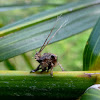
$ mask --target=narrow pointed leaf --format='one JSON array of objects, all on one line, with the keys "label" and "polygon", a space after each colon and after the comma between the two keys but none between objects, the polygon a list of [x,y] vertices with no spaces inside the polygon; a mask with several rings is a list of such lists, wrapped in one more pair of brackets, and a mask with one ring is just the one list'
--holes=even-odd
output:
[{"label": "narrow pointed leaf", "polygon": [[7,5],[9,6],[5,5],[1,5],[3,6],[0,5],[0,13],[1,12],[12,10],[19,9],[23,9],[33,7],[39,7],[44,5],[34,5],[30,4],[28,5],[22,4],[24,5],[20,4],[22,5]]},{"label": "narrow pointed leaf", "polygon": [[[94,4],[95,5],[98,7],[100,3],[100,1],[98,0],[93,1],[95,0],[84,0],[82,3],[81,1],[77,2],[69,3],[69,4],[59,7],[58,7],[55,9],[54,9],[47,11],[43,12],[39,14],[34,15],[19,21],[12,24],[6,26],[0,29],[0,36],[2,36],[6,34],[11,33],[15,31],[17,31],[23,29],[27,27],[29,27],[40,22],[44,20],[47,20],[52,18],[53,20],[53,18],[59,16],[57,15],[62,15],[67,13],[67,14],[71,12],[75,13],[74,12],[76,11],[77,12],[76,10],[84,9],[86,11],[84,11],[80,12],[80,11],[71,18],[71,20],[74,20],[80,17],[78,17],[80,14],[81,19],[82,17],[91,17],[94,18],[92,17],[93,15],[97,18],[94,19],[98,18],[96,17],[96,13],[98,15],[100,13],[99,8],[95,8],[94,7]],[[93,8],[95,9],[93,10],[92,15],[90,10],[91,8],[91,11]],[[74,19],[74,16],[78,16],[76,17]],[[88,16],[84,15],[86,16],[83,15],[85,14],[88,14],[86,15]],[[89,10],[89,6],[90,8]],[[85,13],[83,14],[83,12]]]},{"label": "narrow pointed leaf", "polygon": [[[100,15],[100,1],[98,0],[85,0],[82,2],[76,2],[72,3],[59,7],[58,8],[47,11],[41,13],[19,21],[10,25],[4,27],[0,29],[0,35],[2,36],[8,34],[10,34],[1,38],[0,39],[0,61],[16,56],[23,53],[39,47],[42,45],[45,39],[49,33],[53,26],[56,20],[56,16],[62,14],[62,18],[57,26],[54,30],[53,33],[57,30],[61,23],[68,19],[68,22],[57,34],[51,41],[51,43],[69,37],[85,30],[94,26]],[[11,34],[9,33],[13,33]]]},{"label": "narrow pointed leaf", "polygon": [[91,34],[87,42],[84,52],[83,65],[83,69],[86,70],[100,70],[100,19],[99,19]]},{"label": "narrow pointed leaf", "polygon": [[34,3],[28,4],[22,3],[24,4],[18,4],[4,5],[0,5],[0,12],[8,11],[12,10],[19,9],[31,8],[32,6],[33,9],[37,7],[41,7],[49,5],[47,6],[59,6],[59,4],[55,4],[43,3]]}]

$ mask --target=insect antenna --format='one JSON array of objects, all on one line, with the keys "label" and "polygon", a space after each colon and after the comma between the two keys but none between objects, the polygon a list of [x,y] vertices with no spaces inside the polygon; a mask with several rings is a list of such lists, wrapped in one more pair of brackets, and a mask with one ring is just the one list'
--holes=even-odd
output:
[{"label": "insect antenna", "polygon": [[[41,51],[46,47],[51,40],[57,33],[65,24],[66,26],[66,21],[67,23],[66,19],[63,23],[54,34],[49,40],[46,45],[44,44],[41,49]],[[51,35],[52,30],[50,33]],[[49,34],[49,36],[50,36],[50,35]],[[48,37],[47,36],[47,38],[48,38]]]},{"label": "insect antenna", "polygon": [[59,19],[60,21],[60,15],[59,18],[58,17],[54,25],[46,39],[44,43],[39,51],[39,54],[44,48],[45,44],[52,32],[56,25],[58,21]]}]

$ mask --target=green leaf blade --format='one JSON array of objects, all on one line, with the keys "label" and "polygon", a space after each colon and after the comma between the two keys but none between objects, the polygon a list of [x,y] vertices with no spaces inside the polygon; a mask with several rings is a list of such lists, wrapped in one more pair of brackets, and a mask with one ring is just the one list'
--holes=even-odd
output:
[{"label": "green leaf blade", "polygon": [[[68,8],[68,6],[65,6],[59,7],[63,9],[61,11],[60,13],[59,9],[55,10],[56,9],[48,11],[44,12],[36,17],[37,15],[34,16],[34,19],[29,18],[30,19],[25,19],[26,21],[22,20],[16,23],[15,23],[3,28],[1,28],[1,34],[3,31],[6,35],[6,32],[14,32],[15,33],[3,37],[1,38],[0,39],[0,61],[2,61],[9,58],[13,57],[31,50],[39,47],[42,46],[43,43],[45,39],[49,33],[56,20],[56,16],[62,13],[63,12],[64,14],[62,15],[63,19],[59,22],[60,24],[53,30],[55,31],[57,30],[61,23],[65,21],[66,20],[68,20],[68,22],[57,34],[51,41],[50,43],[52,43],[69,37],[90,28],[94,26],[96,22],[99,17],[100,13],[99,8],[100,10],[100,5],[99,3],[97,4],[94,3],[94,5],[90,3],[91,4],[89,7],[85,6],[80,9],[79,4],[80,6],[80,2],[75,6],[77,10],[74,10],[70,11],[70,14],[67,9],[66,11],[66,7]],[[18,27],[19,25],[21,29],[17,30],[17,31],[16,30]],[[32,25],[30,25],[30,22],[32,22]],[[49,12],[51,12],[50,15],[49,14],[48,16]],[[69,8],[71,8],[70,5]],[[56,13],[55,15],[55,11]],[[31,21],[33,20],[33,22]],[[51,19],[48,19],[49,18]],[[28,21],[29,20],[29,23]],[[28,26],[25,26],[26,25]]]},{"label": "green leaf blade", "polygon": [[91,88],[89,89],[85,92],[80,100],[100,100],[100,90],[99,89]]},{"label": "green leaf blade", "polygon": [[99,70],[100,69],[99,64],[100,66],[100,19],[99,19],[96,25],[93,30],[89,39],[85,48],[83,62],[83,69],[86,70]]},{"label": "green leaf blade", "polygon": [[[0,31],[0,36],[2,36],[9,33],[17,31],[24,28],[29,27],[34,24],[41,21],[46,20],[48,20],[50,17],[50,19],[55,17],[61,14],[61,15],[64,14],[72,12],[76,10],[83,9],[83,8],[95,5],[98,5],[100,2],[99,0],[94,0],[96,1],[92,0],[93,1],[89,0],[84,0],[84,2],[78,1],[80,2],[76,2],[70,3],[66,5],[59,7],[55,9],[43,12],[42,13],[31,16],[20,21],[14,23],[10,25],[8,25],[0,29],[1,33]],[[98,9],[97,11],[99,11]]]}]

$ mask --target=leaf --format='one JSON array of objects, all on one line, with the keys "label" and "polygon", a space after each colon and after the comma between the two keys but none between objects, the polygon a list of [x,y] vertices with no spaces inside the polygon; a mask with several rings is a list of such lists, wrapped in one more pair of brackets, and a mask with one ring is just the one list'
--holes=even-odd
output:
[{"label": "leaf", "polygon": [[[85,30],[94,26],[96,22],[100,15],[100,1],[97,0],[90,2],[90,0],[85,0],[82,2],[75,2],[59,7],[58,8],[43,12],[39,14],[31,16],[32,17],[26,18],[10,25],[4,27],[0,29],[0,35],[3,36],[0,40],[0,61],[16,56],[23,53],[39,47],[42,45],[45,39],[50,32],[56,20],[56,16],[62,14],[62,18],[58,25],[54,30],[53,33],[58,28],[63,21],[68,20],[68,22],[57,34],[51,41],[50,43],[52,43],[56,41],[61,40],[65,38],[69,37]],[[9,34],[11,34],[9,35],[5,36],[3,35]],[[12,34],[9,33],[14,33]]]},{"label": "leaf", "polygon": [[0,96],[30,96],[43,99],[44,98],[48,99],[49,98],[68,98],[68,100],[75,100],[89,87],[94,84],[95,84],[96,78],[94,75],[90,77],[86,75],[83,74],[85,73],[81,71],[77,71],[71,72],[73,71],[67,72],[69,71],[59,72],[53,72],[53,77],[50,76],[50,73],[38,73],[40,72],[30,74],[28,71],[0,71]]},{"label": "leaf", "polygon": [[[75,18],[77,19],[77,17],[80,18],[85,17],[90,17],[91,15],[90,8],[89,10],[88,7],[91,6],[95,6],[93,5],[99,6],[100,1],[98,0],[94,0],[96,1],[92,0],[92,3],[91,1],[90,3],[91,0],[84,0],[84,2],[78,1],[80,2],[76,2],[70,3],[64,6],[59,7],[55,9],[43,12],[39,14],[34,15],[19,21],[12,24],[6,26],[0,29],[1,33],[0,31],[0,36],[3,36],[8,33],[13,33],[11,32],[17,31],[23,29],[27,27],[29,27],[33,25],[42,21],[50,19],[56,17],[56,16],[72,12],[75,12],[76,11],[75,17],[77,15],[77,11],[76,10],[84,9],[85,11],[81,11],[85,13],[81,15],[80,14],[81,12],[79,11],[78,13],[79,15],[78,16],[74,18],[74,15],[71,19],[71,21],[74,20],[76,21]],[[92,11],[96,11],[91,14],[94,14],[94,13],[98,15],[100,12],[98,8],[98,7],[96,8]],[[89,16],[84,15],[87,14],[86,12],[87,9],[87,12],[90,12],[88,15]],[[92,7],[91,10],[93,9]],[[95,16],[97,15],[93,15]],[[67,18],[68,20],[68,17]]]},{"label": "leaf", "polygon": [[12,70],[16,70],[16,68],[9,60],[5,60],[4,63],[7,68],[7,69]]},{"label": "leaf", "polygon": [[83,57],[84,55],[83,60],[83,70],[100,70],[100,17],[92,32],[88,40],[84,51],[84,54]]},{"label": "leaf", "polygon": [[37,7],[41,7],[49,5],[47,6],[60,6],[58,4],[54,4],[44,3],[34,3],[28,4],[22,3],[24,4],[20,3],[22,4],[16,4],[4,5],[0,5],[0,12],[8,11],[11,10],[20,9],[31,8],[32,6],[33,9]]},{"label": "leaf", "polygon": [[0,12],[9,11],[9,10],[22,9],[33,7],[40,7],[42,5],[31,5],[33,4],[28,5],[22,4],[24,5],[20,4],[22,5],[7,5],[9,6],[5,5],[0,6]]},{"label": "leaf", "polygon": [[[87,88],[89,89],[87,90],[86,91],[83,95],[80,100],[100,100],[100,84],[96,84],[91,87]],[[95,85],[98,85],[98,89],[97,90],[97,86]],[[93,86],[96,86],[96,88],[94,87]]]}]

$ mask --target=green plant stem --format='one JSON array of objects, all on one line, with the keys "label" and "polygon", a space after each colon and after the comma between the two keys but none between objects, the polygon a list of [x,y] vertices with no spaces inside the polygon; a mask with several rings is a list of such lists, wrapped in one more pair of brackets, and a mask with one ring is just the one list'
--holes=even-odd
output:
[{"label": "green plant stem", "polygon": [[[17,96],[15,95],[22,96],[32,96],[37,98],[42,98],[42,99],[46,97],[49,98],[68,98],[73,99],[77,98],[84,93],[85,90],[90,86],[96,83],[100,83],[100,71],[71,71],[57,72],[53,72],[53,77],[50,76],[50,73],[42,73],[38,72],[34,73],[31,73],[27,71],[0,71],[0,95],[2,96],[6,95],[5,96],[11,95],[9,96]],[[87,73],[89,74],[86,74]]]}]

